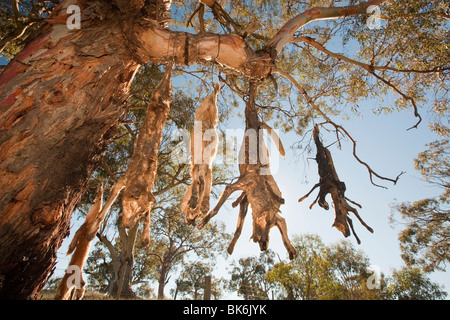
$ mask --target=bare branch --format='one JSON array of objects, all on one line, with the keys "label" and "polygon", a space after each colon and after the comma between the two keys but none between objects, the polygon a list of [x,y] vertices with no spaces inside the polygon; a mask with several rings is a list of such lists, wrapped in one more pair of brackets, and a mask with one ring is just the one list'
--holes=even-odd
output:
[{"label": "bare branch", "polygon": [[414,98],[411,97],[405,94],[401,91],[393,84],[389,81],[380,76],[374,72],[371,72],[376,78],[380,80],[384,83],[392,88],[405,99],[405,100],[410,101],[413,106],[414,110],[414,116],[418,118],[419,118],[418,122],[413,126],[407,129],[408,130],[412,129],[413,128],[417,128],[420,123],[421,123],[422,119],[419,113],[418,112],[418,108],[415,102]]},{"label": "bare branch", "polygon": [[332,122],[330,118],[315,104],[313,100],[308,94],[304,88],[288,73],[280,69],[276,68],[272,69],[273,74],[274,73],[278,73],[282,76],[291,81],[291,82],[304,96],[307,101],[311,106],[316,111],[328,122]]},{"label": "bare branch", "polygon": [[304,36],[302,37],[297,37],[292,41],[299,42],[305,42],[324,53],[332,57],[346,62],[357,66],[362,68],[384,83],[392,88],[405,99],[408,101],[410,101],[414,109],[414,116],[420,119],[413,127],[407,129],[417,128],[422,119],[419,113],[415,100],[411,97],[405,94],[393,84],[389,81],[379,75],[375,73],[375,70],[386,71],[402,72],[419,73],[435,73],[444,71],[450,69],[446,67],[435,67],[431,69],[427,70],[423,70],[409,69],[402,70],[387,66],[377,66],[371,65],[358,61],[349,58],[343,55],[332,52],[327,49],[321,44],[317,42],[312,38]]},{"label": "bare branch", "polygon": [[292,41],[295,33],[299,28],[313,21],[339,18],[361,14],[365,14],[368,7],[372,5],[379,5],[388,0],[369,0],[369,1],[356,5],[352,5],[345,7],[327,7],[329,8],[320,7],[312,8],[298,15],[287,22],[269,42],[265,47],[266,51],[270,53],[271,57],[274,58],[279,54],[286,44]]},{"label": "bare branch", "polygon": [[356,142],[352,137],[342,126],[338,125],[332,121],[330,122],[326,122],[331,124],[336,130],[336,131],[340,131],[346,135],[351,141],[353,145],[353,155],[356,160],[367,168],[368,171],[370,176],[370,180],[373,185],[378,187],[387,189],[386,187],[376,184],[373,180],[373,176],[375,176],[380,179],[383,180],[392,182],[395,186],[399,178],[404,173],[403,171],[394,179],[388,178],[380,175],[373,170],[366,162],[362,161],[356,153]]},{"label": "bare branch", "polygon": [[303,42],[308,44],[320,51],[332,57],[360,67],[364,69],[369,72],[373,72],[373,70],[388,71],[407,73],[437,73],[448,70],[450,69],[449,67],[445,67],[437,66],[433,68],[429,69],[422,70],[416,69],[400,69],[388,66],[389,65],[381,66],[373,65],[364,63],[347,57],[341,54],[336,53],[331,51],[327,49],[320,43],[316,41],[312,38],[307,36],[299,36],[301,37],[296,37],[291,41],[292,43],[299,42]]}]

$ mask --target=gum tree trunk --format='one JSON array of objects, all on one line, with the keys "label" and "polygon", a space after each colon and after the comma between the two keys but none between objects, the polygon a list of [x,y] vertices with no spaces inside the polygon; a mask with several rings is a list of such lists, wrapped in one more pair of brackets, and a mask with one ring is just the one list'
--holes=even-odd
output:
[{"label": "gum tree trunk", "polygon": [[57,250],[60,246],[64,237],[68,235],[71,215],[87,186],[88,179],[98,165],[109,140],[114,136],[116,126],[123,111],[121,106],[126,97],[128,88],[138,66],[126,49],[119,21],[112,19],[105,21],[94,20],[85,22],[80,30],[69,30],[65,24],[65,9],[63,3],[51,24],[45,24],[38,35],[9,64],[0,77],[0,299],[34,299],[42,288],[55,263]]}]

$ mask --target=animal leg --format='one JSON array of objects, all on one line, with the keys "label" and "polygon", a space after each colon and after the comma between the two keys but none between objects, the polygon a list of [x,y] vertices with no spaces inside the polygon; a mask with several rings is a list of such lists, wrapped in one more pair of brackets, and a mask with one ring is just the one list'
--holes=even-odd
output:
[{"label": "animal leg", "polygon": [[191,170],[190,174],[192,182],[190,186],[189,185],[190,192],[190,196],[188,202],[188,208],[194,208],[197,206],[198,200],[198,196],[199,170],[199,166],[195,164],[191,164]]},{"label": "animal leg", "polygon": [[210,198],[212,183],[212,172],[209,168],[205,173],[204,189],[202,194],[202,198],[200,204],[201,205],[200,210],[202,214],[206,214],[209,212],[210,206]]},{"label": "animal leg", "polygon": [[349,205],[348,206],[348,211],[349,211],[353,212],[362,225],[368,230],[372,233],[374,232],[372,228],[365,223],[360,216],[357,210]]},{"label": "animal leg", "polygon": [[353,234],[355,237],[358,244],[361,244],[361,242],[356,233],[353,226],[352,220],[348,217],[347,217],[349,225]]},{"label": "animal leg", "polygon": [[322,184],[318,183],[316,184],[315,184],[311,190],[305,195],[303,197],[299,198],[298,202],[300,202],[307,198],[317,187],[321,187],[319,186]]},{"label": "animal leg", "polygon": [[244,192],[246,191],[242,192],[240,196],[235,200],[236,201],[232,203],[232,207],[234,208],[238,205],[243,201],[244,197],[246,198],[246,193]]},{"label": "animal leg", "polygon": [[74,295],[71,300],[80,300],[83,298],[85,291],[86,287],[85,286],[86,283],[82,276],[80,274],[80,288],[74,288]]},{"label": "animal leg", "polygon": [[198,229],[201,230],[210,220],[213,217],[217,214],[221,207],[233,192],[240,189],[239,179],[236,183],[229,185],[227,185],[214,209],[206,215],[203,219],[199,221],[198,225]]},{"label": "animal leg", "polygon": [[248,207],[249,205],[247,197],[244,191],[240,196],[244,195],[241,200],[240,203],[240,208],[237,225],[233,238],[230,243],[227,250],[230,255],[233,251],[236,243],[241,234],[245,218],[248,211]]},{"label": "animal leg", "polygon": [[[204,197],[204,181],[201,175],[198,179],[198,183],[196,184],[198,187],[198,193],[191,195],[191,200],[190,198],[189,204],[188,211],[186,215],[186,219],[185,219],[188,224],[195,225],[195,221],[197,217],[201,214],[200,207],[200,205]],[[197,188],[193,190],[197,191]]]},{"label": "animal leg", "polygon": [[196,179],[192,181],[192,187],[191,196],[188,203],[190,209],[194,209],[197,207],[198,203],[199,191],[198,192],[199,185],[199,181]]},{"label": "animal leg", "polygon": [[285,219],[278,214],[277,213],[275,223],[279,230],[281,234],[283,243],[289,254],[289,257],[292,261],[296,255],[296,250],[292,245],[288,237],[287,227]]},{"label": "animal leg", "polygon": [[187,187],[187,188],[184,196],[180,205],[180,206],[181,211],[185,214],[185,218],[187,216],[188,208],[189,207],[188,203],[191,197],[192,193],[192,184]]}]

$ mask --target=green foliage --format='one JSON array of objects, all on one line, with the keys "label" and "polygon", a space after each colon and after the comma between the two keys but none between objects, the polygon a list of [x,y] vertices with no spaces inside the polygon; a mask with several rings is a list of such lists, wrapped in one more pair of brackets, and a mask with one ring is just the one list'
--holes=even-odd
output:
[{"label": "green foliage", "polygon": [[260,253],[259,257],[255,256],[239,259],[238,263],[235,263],[230,273],[232,277],[228,283],[228,290],[234,291],[246,300],[261,300],[270,299],[270,296],[273,295],[274,286],[266,277],[266,273],[273,267],[275,258],[275,252],[268,250]]},{"label": "green foliage", "polygon": [[446,263],[450,262],[450,173],[449,140],[442,140],[433,142],[427,145],[428,149],[418,155],[414,162],[416,170],[420,171],[424,179],[432,185],[439,187],[443,192],[440,196],[418,200],[413,202],[405,202],[394,206],[391,216],[391,220],[395,221],[394,217],[396,212],[400,213],[402,219],[404,224],[404,229],[400,232],[399,237],[402,254],[403,259],[408,266],[415,266],[420,267],[425,271],[430,272],[436,270],[445,270]]},{"label": "green foliage", "polygon": [[367,289],[366,282],[370,274],[368,270],[369,266],[368,259],[363,253],[356,250],[349,242],[343,241],[327,247],[317,235],[303,235],[295,238],[293,243],[298,253],[297,257],[289,263],[281,262],[275,265],[273,269],[267,273],[266,277],[270,282],[278,284],[282,289],[281,298],[291,300],[295,299],[308,300],[349,299],[355,300],[360,299],[377,299],[381,297],[379,291],[375,290],[371,292]]},{"label": "green foliage", "polygon": [[276,285],[280,290],[279,299],[322,300],[401,300],[405,299],[418,300],[434,300],[445,299],[447,293],[437,284],[432,282],[421,270],[405,267],[400,270],[394,270],[392,276],[378,275],[379,285],[372,286],[375,274],[371,267],[369,259],[365,253],[355,249],[351,242],[341,241],[335,244],[325,245],[318,235],[304,235],[295,238],[293,243],[298,251],[298,255],[293,261],[287,262],[282,261],[274,265],[272,269],[266,273],[266,280]]},{"label": "green foliage", "polygon": [[10,59],[22,49],[26,43],[39,28],[39,24],[44,18],[48,17],[60,0],[45,1],[41,0],[30,0],[24,1],[12,0],[0,0],[0,56],[4,56],[8,59]]},{"label": "green foliage", "polygon": [[422,271],[416,268],[403,268],[400,270],[394,270],[387,291],[391,298],[395,300],[442,300],[446,298],[447,294],[440,286],[430,280]]},{"label": "green foliage", "polygon": [[[205,278],[206,275],[211,275],[212,269],[211,265],[200,261],[194,261],[183,265],[183,268],[175,282],[176,284],[176,288],[171,290],[172,291],[174,300],[178,299],[180,296],[184,299],[191,300],[202,300],[204,295],[205,285],[206,287]],[[211,296],[216,300],[220,298],[223,292],[221,286],[224,280],[211,276]]]}]

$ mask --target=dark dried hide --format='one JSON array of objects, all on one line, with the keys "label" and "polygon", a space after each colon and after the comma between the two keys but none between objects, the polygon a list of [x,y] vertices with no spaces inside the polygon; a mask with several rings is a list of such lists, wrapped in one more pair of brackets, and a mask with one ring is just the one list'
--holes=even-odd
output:
[{"label": "dark dried hide", "polygon": [[350,211],[356,216],[363,226],[365,226],[371,233],[374,230],[364,222],[359,215],[357,210],[348,204],[348,201],[360,208],[362,207],[355,202],[352,201],[345,196],[346,187],[344,182],[340,181],[335,169],[332,157],[330,151],[324,147],[320,139],[318,126],[316,125],[313,131],[313,135],[317,151],[316,156],[316,161],[318,164],[318,169],[320,180],[311,190],[310,192],[298,200],[300,202],[307,198],[318,186],[319,188],[319,194],[311,205],[310,210],[317,201],[319,206],[327,210],[330,208],[325,198],[330,193],[332,199],[335,211],[335,219],[333,226],[343,233],[345,237],[349,237],[351,231],[360,245],[360,240],[354,230],[352,222],[348,215]]}]

